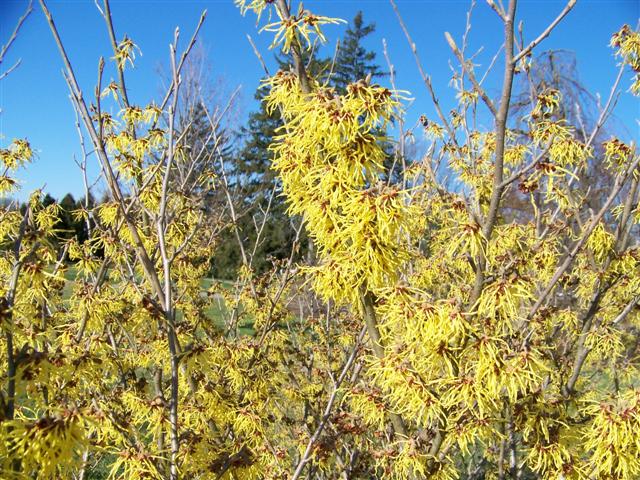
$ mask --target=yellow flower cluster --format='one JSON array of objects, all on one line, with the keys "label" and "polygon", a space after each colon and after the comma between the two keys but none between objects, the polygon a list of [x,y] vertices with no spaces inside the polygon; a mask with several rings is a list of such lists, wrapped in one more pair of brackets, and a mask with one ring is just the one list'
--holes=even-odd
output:
[{"label": "yellow flower cluster", "polygon": [[304,9],[302,3],[299,3],[297,13],[285,16],[279,7],[274,6],[274,0],[234,0],[243,15],[250,10],[256,14],[259,20],[264,10],[269,8],[269,19],[273,18],[271,12],[275,11],[278,20],[263,26],[262,30],[275,33],[271,48],[278,47],[285,53],[289,52],[293,46],[301,49],[300,36],[304,39],[309,48],[316,39],[324,43],[326,40],[321,29],[322,25],[342,23],[342,20],[333,18],[315,15],[309,11]]},{"label": "yellow flower cluster", "polygon": [[631,87],[631,92],[635,95],[640,95],[640,32],[633,30],[629,25],[625,25],[611,37],[611,46],[617,49],[616,54],[622,58],[623,63],[631,67],[634,73],[634,81]]},{"label": "yellow flower cluster", "polygon": [[[28,472],[37,472],[37,477],[46,480],[53,480],[59,478],[62,472],[68,472],[70,467],[76,466],[81,456],[87,430],[83,416],[78,411],[64,411],[57,415],[41,416],[35,420],[23,418],[3,422],[0,426],[3,436],[3,446],[8,450],[6,454],[21,464],[21,468]],[[3,470],[3,479],[24,478],[17,474],[14,478],[8,470]]]},{"label": "yellow flower cluster", "polygon": [[275,155],[273,167],[280,175],[291,214],[304,216],[308,231],[317,246],[320,264],[317,268],[316,290],[326,298],[349,301],[356,306],[359,287],[375,289],[395,282],[399,267],[409,258],[403,236],[418,232],[424,220],[420,209],[410,201],[410,193],[384,183],[385,155],[376,131],[387,123],[399,105],[392,92],[385,88],[362,81],[349,86],[345,95],[337,95],[332,89],[318,86],[309,94],[302,93],[294,74],[280,72],[270,80],[271,90],[266,100],[271,110],[280,108],[287,123],[273,148]]},{"label": "yellow flower cluster", "polygon": [[0,164],[2,171],[0,174],[0,198],[9,195],[14,192],[17,187],[17,183],[13,175],[17,169],[30,162],[33,158],[33,152],[28,141],[24,139],[15,139],[8,148],[0,148]]},{"label": "yellow flower cluster", "polygon": [[[116,119],[100,111],[94,116],[125,195],[73,213],[92,227],[87,242],[61,238],[58,205],[44,205],[42,192],[35,192],[21,209],[0,205],[0,358],[7,359],[0,370],[0,477],[10,479],[91,477],[99,464],[109,479],[218,479],[279,480],[289,477],[306,451],[306,473],[324,478],[455,479],[464,477],[572,480],[637,479],[640,475],[638,360],[640,253],[625,240],[637,232],[637,200],[614,203],[596,225],[587,200],[569,184],[601,153],[584,145],[566,120],[558,118],[563,99],[555,89],[541,91],[522,131],[505,130],[502,205],[490,229],[486,222],[495,189],[496,160],[501,134],[471,129],[477,95],[457,76],[460,104],[441,125],[421,117],[420,123],[433,140],[425,158],[398,173],[404,182],[394,182],[382,132],[401,111],[398,95],[365,79],[352,84],[340,95],[310,77],[308,90],[294,73],[280,72],[269,81],[268,109],[279,112],[285,123],[272,147],[274,162],[291,214],[303,217],[318,259],[306,270],[326,304],[307,294],[304,274],[297,277],[290,261],[258,276],[247,261],[234,284],[205,280],[211,266],[211,250],[221,225],[204,216],[205,195],[181,190],[176,179],[191,151],[156,125],[167,113],[154,106],[125,105],[118,83],[110,83],[101,94],[119,103]],[[319,26],[332,21],[299,8],[295,15],[267,25],[284,51],[324,38]],[[614,176],[639,159],[633,148],[615,139],[604,144],[603,169]],[[28,142],[18,139],[0,153],[7,192],[16,170],[34,156]],[[625,28],[615,38],[626,63],[637,58],[636,34]],[[193,174],[193,190],[208,188],[218,177],[210,164]],[[115,47],[118,67],[133,59],[134,45],[128,38]],[[270,0],[238,0],[241,10],[278,9]],[[456,181],[453,187],[439,183],[439,163]],[[365,339],[361,315],[377,325]],[[553,287],[544,302],[536,303],[549,284]],[[173,152],[175,163],[158,163]]]}]

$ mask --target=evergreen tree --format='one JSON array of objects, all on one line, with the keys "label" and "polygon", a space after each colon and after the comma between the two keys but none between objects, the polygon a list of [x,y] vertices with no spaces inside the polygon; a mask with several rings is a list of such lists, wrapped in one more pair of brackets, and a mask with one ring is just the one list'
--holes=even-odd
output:
[{"label": "evergreen tree", "polygon": [[262,101],[265,93],[261,88],[256,93],[255,98],[259,103],[259,110],[250,114],[246,127],[241,127],[241,136],[247,140],[238,154],[235,164],[233,182],[241,187],[250,196],[249,200],[255,200],[273,181],[274,175],[269,166],[272,156],[268,148],[282,122],[278,111],[268,112],[266,106]]},{"label": "evergreen tree", "polygon": [[76,218],[74,212],[82,208],[83,204],[77,202],[71,193],[67,193],[58,203],[61,209],[59,221],[56,227],[59,231],[58,235],[60,239],[69,239],[74,238],[81,243],[87,239],[87,235],[85,223],[82,219]]},{"label": "evergreen tree", "polygon": [[[229,181],[238,201],[237,210],[238,217],[236,225],[231,225],[222,234],[213,263],[213,276],[217,278],[233,279],[242,260],[235,232],[236,226],[244,243],[251,246],[255,243],[257,234],[253,217],[260,214],[260,207],[266,208],[275,183],[274,172],[270,169],[271,155],[268,147],[282,123],[279,112],[268,113],[262,99],[265,93],[259,89],[254,97],[259,101],[260,109],[251,114],[246,127],[242,127],[240,135],[247,140],[242,148],[227,165],[231,169]],[[258,271],[263,271],[268,267],[267,254],[277,258],[284,258],[288,253],[292,240],[292,233],[286,213],[286,208],[278,196],[271,203],[270,216],[262,233],[262,241],[257,250],[253,266]],[[261,219],[256,218],[258,225]]]},{"label": "evergreen tree", "polygon": [[43,206],[46,207],[55,203],[56,203],[56,199],[53,197],[48,193],[46,193],[42,201]]},{"label": "evergreen tree", "polygon": [[363,44],[363,40],[368,36],[375,31],[375,23],[364,24],[363,15],[360,10],[354,18],[343,39],[340,45],[332,78],[332,84],[340,94],[344,92],[349,84],[365,78],[370,75],[373,78],[384,76],[386,73],[381,70],[379,65],[375,62],[376,56],[375,52],[366,49]]}]

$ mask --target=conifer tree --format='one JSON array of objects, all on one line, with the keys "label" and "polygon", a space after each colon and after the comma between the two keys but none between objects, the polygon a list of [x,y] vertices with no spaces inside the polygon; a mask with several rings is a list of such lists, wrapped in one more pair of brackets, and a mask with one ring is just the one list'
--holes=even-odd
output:
[{"label": "conifer tree", "polygon": [[373,78],[384,76],[384,73],[376,62],[376,52],[367,50],[363,44],[363,40],[375,31],[375,23],[365,24],[362,11],[358,11],[352,21],[352,23],[345,33],[336,60],[335,72],[332,78],[332,84],[339,93],[345,93],[347,85],[369,76]]},{"label": "conifer tree", "polygon": [[81,242],[83,242],[86,238],[84,231],[84,224],[80,219],[75,218],[74,213],[80,206],[71,193],[68,193],[58,202],[60,207],[59,222],[59,237],[62,239],[69,239],[74,238]]}]

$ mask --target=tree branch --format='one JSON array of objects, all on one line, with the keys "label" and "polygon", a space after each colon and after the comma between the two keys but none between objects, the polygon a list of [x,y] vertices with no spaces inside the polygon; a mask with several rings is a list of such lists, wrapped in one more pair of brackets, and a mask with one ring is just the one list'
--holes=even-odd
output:
[{"label": "tree branch", "polygon": [[472,67],[467,65],[467,62],[449,32],[445,32],[445,37],[450,47],[458,59],[463,69],[467,74],[475,89],[489,109],[495,118],[497,115],[497,111],[493,103],[477,80]]},{"label": "tree branch", "polygon": [[565,7],[551,24],[534,40],[517,55],[513,59],[513,63],[516,63],[531,52],[536,46],[549,36],[551,32],[569,12],[570,12],[577,2],[577,0],[569,0]]}]

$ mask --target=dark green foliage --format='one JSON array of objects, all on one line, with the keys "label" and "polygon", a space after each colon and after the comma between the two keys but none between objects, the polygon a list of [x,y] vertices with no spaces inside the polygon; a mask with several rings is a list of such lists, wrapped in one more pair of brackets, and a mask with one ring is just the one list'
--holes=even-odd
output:
[{"label": "dark green foliage", "polygon": [[[66,194],[62,199],[58,201],[48,193],[42,197],[41,203],[43,207],[57,204],[59,208],[58,219],[54,227],[56,232],[54,241],[59,242],[66,242],[67,240],[74,239],[81,243],[85,242],[88,236],[86,220],[78,214],[81,210],[85,209],[85,199],[82,198],[76,201],[71,193]],[[93,197],[89,196],[88,208],[91,209],[95,204]],[[27,207],[23,202],[18,208],[23,215]]]},{"label": "dark green foliage", "polygon": [[375,23],[365,24],[363,19],[363,15],[360,10],[354,18],[344,37],[341,42],[339,51],[336,60],[336,64],[334,74],[331,83],[339,93],[344,93],[349,84],[369,76],[374,79],[386,75],[375,62],[376,56],[375,52],[367,50],[362,43],[365,38],[375,31]]},{"label": "dark green foliage", "polygon": [[286,212],[286,206],[279,194],[279,186],[274,173],[270,167],[272,155],[268,148],[282,122],[278,112],[268,113],[262,100],[264,93],[259,90],[255,98],[260,101],[260,109],[250,115],[247,126],[242,128],[241,134],[246,140],[243,147],[227,165],[230,169],[229,182],[235,198],[241,199],[237,209],[238,219],[236,225],[230,225],[222,234],[213,262],[213,276],[217,278],[231,279],[235,277],[237,269],[243,263],[234,229],[238,227],[238,233],[245,246],[253,250],[256,241],[257,231],[263,220],[263,213],[269,207],[268,217],[262,232],[261,240],[257,246],[252,267],[260,273],[270,267],[269,257],[280,259],[285,258],[289,255],[295,235]]},{"label": "dark green foliage", "polygon": [[260,106],[259,110],[251,114],[246,127],[242,127],[241,132],[242,137],[247,139],[244,145],[238,154],[235,164],[233,182],[249,195],[248,201],[259,200],[264,193],[274,182],[274,173],[270,168],[272,155],[268,148],[274,137],[278,128],[283,125],[278,110],[268,114],[263,98],[265,93],[259,89],[255,96]]},{"label": "dark green foliage", "polygon": [[[246,126],[241,129],[240,135],[244,140],[244,144],[231,161],[227,162],[230,187],[235,198],[240,199],[240,203],[236,208],[238,215],[237,224],[229,226],[222,234],[213,261],[212,275],[217,278],[233,279],[243,261],[236,236],[235,228],[248,251],[246,253],[253,269],[258,272],[263,272],[271,266],[273,260],[289,258],[295,237],[295,232],[286,211],[286,206],[280,195],[280,187],[270,167],[273,155],[268,149],[283,122],[278,111],[269,113],[263,101],[266,92],[260,88],[254,96],[259,103],[259,109],[250,115]],[[304,58],[311,76],[321,77],[329,72],[330,59],[320,59],[315,56]],[[287,57],[277,57],[280,69],[288,69],[292,59]],[[257,235],[267,210],[269,209],[260,240],[256,246]],[[303,238],[298,255],[306,255],[306,243]],[[255,245],[255,255],[251,256]]]},{"label": "dark green foliage", "polygon": [[48,193],[43,197],[42,201],[42,205],[45,207],[49,206],[56,203],[56,199],[53,197]]},{"label": "dark green foliage", "polygon": [[59,231],[59,237],[62,239],[67,239],[76,238],[80,243],[84,242],[87,238],[86,226],[84,221],[76,215],[74,215],[74,212],[82,207],[81,203],[76,201],[72,195],[69,193],[60,200],[59,205],[61,209],[60,215],[60,219],[56,227]]}]

